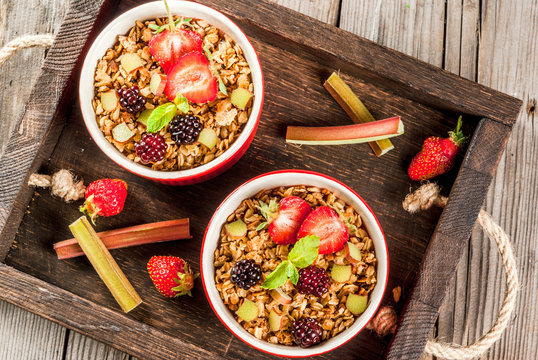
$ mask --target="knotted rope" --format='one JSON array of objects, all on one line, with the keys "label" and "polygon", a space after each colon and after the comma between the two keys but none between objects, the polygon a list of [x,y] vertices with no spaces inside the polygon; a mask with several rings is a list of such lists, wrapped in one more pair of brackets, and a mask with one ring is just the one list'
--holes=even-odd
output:
[{"label": "knotted rope", "polygon": [[46,188],[50,186],[52,195],[58,196],[67,202],[75,201],[84,197],[86,188],[83,183],[83,179],[77,181],[74,174],[68,170],[62,169],[52,175],[53,176],[38,174],[32,174],[29,179],[28,185],[31,186]]},{"label": "knotted rope", "polygon": [[41,46],[45,47],[49,47],[53,44],[54,38],[54,34],[44,34],[40,35],[26,35],[15,39],[11,41],[2,48],[0,50],[0,66],[6,62],[11,56],[15,54],[18,50],[31,47]]},{"label": "knotted rope", "polygon": [[[471,359],[479,356],[491,347],[500,338],[510,321],[511,315],[515,307],[518,289],[519,288],[517,268],[509,237],[500,226],[495,223],[491,216],[481,208],[478,218],[478,223],[489,238],[494,240],[497,246],[503,262],[503,266],[506,274],[506,280],[505,297],[494,325],[490,330],[473,344],[465,346],[432,341],[428,341],[425,348],[426,353],[438,357],[448,359]],[[433,205],[444,207],[449,199],[440,195],[439,187],[434,183],[427,183],[418,188],[414,193],[408,194],[402,204],[404,209],[412,213],[430,208]]]}]

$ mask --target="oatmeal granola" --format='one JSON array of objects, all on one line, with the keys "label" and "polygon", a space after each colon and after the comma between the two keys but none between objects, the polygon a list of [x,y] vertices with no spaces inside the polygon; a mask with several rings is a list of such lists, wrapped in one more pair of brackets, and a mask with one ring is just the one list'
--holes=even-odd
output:
[{"label": "oatmeal granola", "polygon": [[[346,306],[346,300],[349,294],[369,295],[376,284],[376,258],[373,244],[362,222],[360,215],[351,207],[329,190],[308,186],[301,185],[261,191],[253,197],[242,201],[239,207],[227,219],[227,223],[241,219],[247,226],[247,235],[237,241],[228,236],[223,226],[217,248],[214,254],[215,280],[216,286],[224,303],[233,314],[237,311],[244,299],[248,299],[255,303],[258,308],[258,317],[252,321],[247,322],[236,316],[237,320],[246,330],[257,338],[276,344],[293,345],[292,324],[297,320],[307,317],[317,320],[323,331],[321,339],[323,341],[335,336],[351,326],[358,316],[351,313]],[[349,231],[349,241],[357,246],[361,254],[361,260],[352,265],[352,275],[348,281],[339,283],[331,280],[328,291],[320,298],[313,295],[299,293],[289,278],[281,288],[293,300],[287,305],[281,304],[271,296],[271,290],[262,288],[261,281],[246,291],[231,282],[230,271],[238,261],[245,259],[250,259],[260,266],[263,279],[273,272],[280,263],[288,259],[288,254],[294,245],[278,245],[272,240],[266,227],[260,230],[256,230],[265,220],[259,209],[261,203],[268,203],[272,199],[277,201],[290,196],[296,196],[305,200],[313,209],[322,206],[328,206],[337,211]],[[350,265],[344,250],[329,254],[319,254],[313,264],[330,272],[333,265]],[[271,331],[269,324],[269,313],[275,307],[284,317],[281,329],[277,331]]]},{"label": "oatmeal granola", "polygon": [[[229,36],[214,26],[200,19],[193,20],[181,26],[197,33],[201,36],[204,48],[211,54],[212,62],[227,90],[227,95],[219,91],[216,100],[205,104],[190,103],[189,115],[194,115],[198,117],[203,128],[211,128],[217,135],[216,145],[210,149],[197,141],[191,144],[176,144],[166,125],[158,132],[164,139],[167,146],[163,160],[144,164],[155,170],[170,171],[189,169],[208,163],[225,152],[237,138],[245,126],[252,109],[252,102],[243,110],[232,107],[229,96],[233,90],[240,87],[254,92],[250,69],[242,50]],[[148,43],[154,36],[150,27],[161,26],[167,23],[167,18],[159,18],[149,21],[137,21],[127,34],[118,36],[117,41],[97,63],[94,82],[94,96],[92,104],[96,114],[96,120],[106,139],[129,159],[137,163],[142,163],[135,150],[135,145],[146,132],[146,126],[136,120],[141,112],[131,113],[118,104],[112,111],[105,111],[102,101],[102,95],[112,90],[118,91],[123,88],[139,87],[139,94],[145,98],[144,109],[153,109],[169,101],[165,95],[155,96],[150,89],[150,79],[155,74],[166,74],[152,55]],[[128,54],[137,54],[144,65],[140,68],[128,74],[121,64],[121,58]],[[116,126],[125,123],[135,136],[122,144],[114,139],[112,131]]]}]

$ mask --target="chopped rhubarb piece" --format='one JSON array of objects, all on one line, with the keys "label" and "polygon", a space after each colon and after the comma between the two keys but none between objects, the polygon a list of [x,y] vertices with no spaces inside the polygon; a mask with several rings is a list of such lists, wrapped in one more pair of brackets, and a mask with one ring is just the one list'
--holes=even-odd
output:
[{"label": "chopped rhubarb piece", "polygon": [[368,297],[367,295],[366,295],[349,294],[347,299],[346,302],[346,306],[349,311],[354,315],[359,315],[365,311],[367,307]]},{"label": "chopped rhubarb piece", "polygon": [[321,127],[312,127],[290,126],[287,127],[286,141],[289,143],[313,145],[332,145],[358,143],[362,143],[398,136],[404,133],[404,126],[399,116],[367,123],[343,126]]},{"label": "chopped rhubarb piece", "polygon": [[225,231],[228,236],[233,239],[240,239],[244,237],[246,235],[247,231],[247,225],[240,219],[237,220],[231,223],[226,224],[225,227]]},{"label": "chopped rhubarb piece", "polygon": [[155,96],[159,96],[163,94],[166,84],[167,80],[167,76],[163,74],[160,74],[156,73],[152,75],[150,82],[150,90]]},{"label": "chopped rhubarb piece", "polygon": [[217,143],[218,137],[216,133],[213,129],[209,128],[203,128],[198,137],[198,141],[202,144],[209,148],[210,150],[214,148],[215,147]]},{"label": "chopped rhubarb piece", "polygon": [[83,216],[68,226],[79,244],[100,277],[106,285],[124,312],[129,312],[143,302],[139,296],[95,232],[85,216]]},{"label": "chopped rhubarb piece", "polygon": [[292,302],[292,298],[288,295],[280,288],[272,289],[270,293],[274,300],[283,305],[286,305],[291,303]]},{"label": "chopped rhubarb piece", "polygon": [[273,307],[270,312],[269,315],[269,326],[271,331],[275,332],[281,330],[284,320],[284,315],[283,315],[279,312],[277,308]]},{"label": "chopped rhubarb piece", "polygon": [[[108,250],[133,246],[142,245],[174,240],[187,239],[191,238],[189,226],[189,219],[179,219],[152,223],[129,227],[97,233],[105,246]],[[76,239],[72,238],[54,244],[54,249],[57,253],[58,259],[65,259],[80,256],[84,254]]]},{"label": "chopped rhubarb piece", "polygon": [[101,94],[101,103],[104,110],[110,112],[114,111],[117,107],[119,103],[118,98],[118,97],[115,90],[111,90]]},{"label": "chopped rhubarb piece", "polygon": [[136,70],[144,66],[144,64],[139,56],[135,53],[128,53],[124,55],[123,55],[120,63],[127,73],[132,73]]},{"label": "chopped rhubarb piece", "polygon": [[345,251],[345,256],[348,261],[353,264],[358,264],[361,260],[361,255],[360,251],[356,245],[350,242],[347,242],[344,247]]},{"label": "chopped rhubarb piece", "polygon": [[247,322],[249,322],[257,318],[258,316],[258,308],[256,304],[250,300],[245,298],[242,304],[236,312],[237,316],[243,320]]},{"label": "chopped rhubarb piece", "polygon": [[346,282],[351,278],[352,270],[352,269],[351,265],[338,265],[334,264],[331,271],[331,276],[334,281],[337,282]]},{"label": "chopped rhubarb piece", "polygon": [[147,127],[147,122],[149,117],[153,111],[153,109],[147,109],[143,111],[142,112],[136,121]]},{"label": "chopped rhubarb piece", "polygon": [[[336,73],[332,73],[330,77],[325,81],[324,86],[326,89],[356,124],[375,121],[375,119],[368,110],[359,98],[355,95],[351,89]],[[380,156],[395,148],[389,139],[382,139],[375,141],[369,142],[369,144],[376,156]]]},{"label": "chopped rhubarb piece", "polygon": [[119,143],[125,143],[127,142],[135,136],[135,132],[130,129],[126,123],[122,123],[117,125],[112,129],[112,136],[114,140],[115,141]]},{"label": "chopped rhubarb piece", "polygon": [[231,94],[231,103],[238,108],[242,110],[244,110],[247,106],[253,96],[247,89],[239,87],[234,90]]}]

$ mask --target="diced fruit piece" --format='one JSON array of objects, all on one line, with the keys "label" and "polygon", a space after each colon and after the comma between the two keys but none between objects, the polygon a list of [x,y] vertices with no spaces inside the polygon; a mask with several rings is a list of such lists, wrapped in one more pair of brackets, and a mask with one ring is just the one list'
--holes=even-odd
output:
[{"label": "diced fruit piece", "polygon": [[140,57],[135,53],[128,53],[123,55],[121,61],[121,65],[125,70],[127,73],[131,73],[140,68],[144,66],[144,64]]},{"label": "diced fruit piece", "polygon": [[359,315],[365,311],[367,307],[368,297],[367,295],[366,295],[349,294],[347,299],[346,302],[346,306],[349,311],[354,315]]},{"label": "diced fruit piece", "polygon": [[181,29],[176,29],[174,30],[167,30],[153,36],[148,45],[151,53],[161,66],[166,73],[179,61],[181,57],[191,52],[202,52],[202,39],[200,35],[193,31]]},{"label": "diced fruit piece", "polygon": [[349,236],[347,228],[341,220],[335,210],[327,206],[322,206],[313,210],[303,222],[297,234],[297,239],[299,239],[309,235],[314,235],[320,237],[319,254],[327,254],[339,251],[343,249],[344,245],[348,240]]},{"label": "diced fruit piece", "polygon": [[183,56],[169,71],[166,86],[164,91],[169,100],[173,101],[179,93],[190,101],[199,104],[206,103],[212,101],[216,98],[218,90],[217,82],[212,73],[207,58],[200,52],[192,52]]},{"label": "diced fruit piece", "polygon": [[200,133],[198,139],[199,142],[207,147],[211,150],[212,149],[216,146],[218,137],[216,133],[213,129],[209,128],[204,128]]},{"label": "diced fruit piece", "polygon": [[273,241],[278,244],[294,244],[299,239],[296,235],[302,223],[311,211],[312,211],[310,205],[304,200],[295,196],[290,196],[280,200],[279,205],[278,213],[276,216],[272,215],[273,220],[271,222],[268,229],[270,235]]},{"label": "diced fruit piece", "polygon": [[159,96],[163,94],[166,84],[167,80],[167,76],[163,74],[154,73],[151,78],[150,83],[150,90],[155,96]]},{"label": "diced fruit piece", "polygon": [[[375,121],[375,119],[357,96],[353,92],[349,86],[340,78],[336,72],[333,72],[324,84],[324,86],[337,102],[345,111],[356,124],[361,123]],[[394,148],[394,146],[389,139],[384,139],[368,143],[377,157],[381,156]]]},{"label": "diced fruit piece", "polygon": [[104,110],[110,112],[115,110],[118,105],[118,97],[115,90],[111,90],[101,94],[101,103]]},{"label": "diced fruit piece", "polygon": [[191,114],[184,115],[176,115],[173,119],[169,124],[168,130],[171,134],[171,138],[179,145],[186,145],[191,144],[195,142],[203,127],[202,123],[200,121],[199,117]]},{"label": "diced fruit piece", "polygon": [[272,289],[270,293],[274,300],[275,300],[281,304],[284,305],[290,304],[292,302],[292,298],[288,295],[280,288]]},{"label": "diced fruit piece", "polygon": [[404,126],[399,116],[391,118],[365,123],[342,126],[316,127],[288,126],[286,136],[286,142],[296,144],[319,145],[333,145],[357,143],[369,142],[398,136],[404,133]]},{"label": "diced fruit piece", "polygon": [[248,90],[244,88],[238,87],[238,88],[234,90],[231,94],[231,103],[238,108],[242,110],[244,110],[247,106],[251,99],[253,95]]},{"label": "diced fruit piece", "polygon": [[362,257],[360,251],[356,245],[350,242],[347,242],[344,247],[345,251],[345,256],[348,261],[353,264],[356,264],[360,262]]},{"label": "diced fruit piece", "polygon": [[78,220],[69,225],[70,230],[90,262],[100,277],[106,285],[124,312],[128,312],[143,302],[139,296],[97,235],[85,216],[81,216]]},{"label": "diced fruit piece", "polygon": [[352,268],[351,265],[338,265],[334,264],[331,271],[331,276],[334,281],[339,282],[344,282],[348,281],[351,277],[352,272]]},{"label": "diced fruit piece", "polygon": [[147,109],[143,111],[142,112],[139,116],[136,121],[137,121],[147,127],[147,123],[148,119],[151,114],[153,110],[151,109]]},{"label": "diced fruit piece", "polygon": [[225,227],[225,231],[228,236],[233,239],[240,239],[244,237],[246,235],[247,231],[247,225],[240,219],[237,220],[231,223],[226,224]]},{"label": "diced fruit piece", "polygon": [[194,280],[198,275],[193,273],[188,263],[184,260],[180,258],[172,256],[153,256],[148,262],[147,269],[151,279],[158,290],[162,295],[171,298],[186,295],[192,296],[191,291],[194,285]]},{"label": "diced fruit piece", "polygon": [[256,264],[253,259],[242,259],[234,265],[230,272],[230,278],[231,282],[235,284],[239,287],[243,289],[247,290],[258,283],[261,278],[261,269],[260,265]]},{"label": "diced fruit piece", "polygon": [[117,125],[112,129],[112,136],[114,140],[115,141],[119,143],[125,143],[132,139],[134,137],[135,133],[135,132],[130,129],[126,123],[122,123]]},{"label": "diced fruit piece", "polygon": [[80,207],[80,211],[91,217],[93,222],[97,216],[107,217],[119,214],[123,208],[127,194],[127,185],[124,180],[116,179],[99,179],[89,184],[85,193],[85,203]]},{"label": "diced fruit piece", "polygon": [[236,315],[243,320],[247,322],[248,322],[252,321],[258,317],[258,308],[256,304],[250,300],[246,298],[245,297],[242,304],[236,312]]},{"label": "diced fruit piece", "polygon": [[275,307],[273,307],[269,314],[269,326],[271,331],[275,332],[281,330],[282,328],[284,317]]}]

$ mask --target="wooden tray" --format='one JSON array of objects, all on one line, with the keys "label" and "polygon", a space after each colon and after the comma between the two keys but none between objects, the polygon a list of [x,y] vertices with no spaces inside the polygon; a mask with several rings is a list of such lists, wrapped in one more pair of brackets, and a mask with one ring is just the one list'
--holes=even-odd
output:
[{"label": "wooden tray", "polygon": [[[386,234],[390,256],[390,276],[384,303],[393,304],[391,288],[402,286],[406,306],[395,305],[403,312],[397,335],[381,339],[365,330],[344,346],[318,358],[352,358],[377,359],[384,355],[389,359],[419,358],[437,316],[437,312],[469,236],[520,107],[520,101],[349,33],[279,6],[258,0],[210,0],[200,1],[232,17],[251,39],[261,58],[266,84],[266,99],[258,133],[246,154],[233,168],[215,179],[195,186],[175,187],[157,184],[128,173],[109,160],[92,141],[83,124],[76,94],[79,65],[92,39],[115,16],[136,5],[135,1],[72,0],[70,10],[46,59],[23,116],[0,160],[0,298],[139,357],[155,359],[184,358],[271,358],[239,341],[213,315],[198,281],[192,298],[186,297],[170,301],[156,292],[145,270],[146,261],[154,254],[183,256],[198,269],[200,247],[204,229],[214,209],[227,194],[247,179],[268,171],[289,168],[303,168],[331,175],[344,182],[361,194],[378,216]],[[144,305],[124,316],[85,257],[58,262],[51,243],[71,237],[67,225],[79,216],[76,204],[67,205],[42,190],[35,191],[26,186],[29,174],[37,171],[51,173],[61,168],[71,168],[88,182],[103,177],[119,177],[129,183],[129,197],[122,215],[99,221],[98,231],[149,222],[184,217],[191,218],[193,239],[113,251],[113,255],[144,300]],[[377,119],[401,114],[406,126],[406,135],[393,139],[396,149],[377,159],[366,144],[324,147],[286,145],[283,136],[287,124],[331,125],[349,124],[350,120],[321,85],[333,70],[338,70]],[[435,209],[412,217],[401,208],[401,201],[413,184],[406,175],[406,167],[426,137],[432,135],[444,136],[453,127],[459,114],[464,114],[464,132],[474,135],[465,154],[458,159],[458,168],[439,178],[445,194],[451,193],[445,210]]]}]

